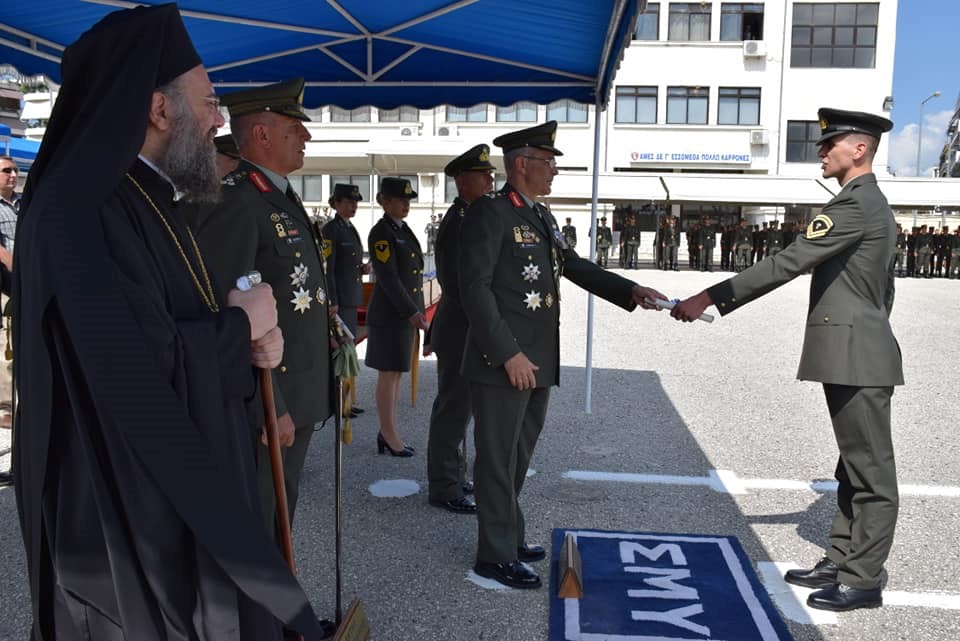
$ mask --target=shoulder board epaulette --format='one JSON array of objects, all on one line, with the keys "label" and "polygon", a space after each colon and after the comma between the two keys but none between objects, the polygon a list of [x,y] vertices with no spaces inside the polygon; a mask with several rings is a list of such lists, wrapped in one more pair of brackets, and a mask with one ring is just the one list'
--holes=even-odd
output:
[{"label": "shoulder board epaulette", "polygon": [[249,177],[251,181],[261,193],[266,193],[272,191],[273,189],[270,182],[263,174],[258,171],[249,171]]},{"label": "shoulder board epaulette", "polygon": [[240,170],[228,174],[220,181],[224,185],[234,186],[240,182],[245,178],[247,173],[246,170]]},{"label": "shoulder board epaulette", "polygon": [[511,191],[508,195],[509,198],[514,207],[517,208],[525,207],[523,200],[519,194],[515,191]]}]

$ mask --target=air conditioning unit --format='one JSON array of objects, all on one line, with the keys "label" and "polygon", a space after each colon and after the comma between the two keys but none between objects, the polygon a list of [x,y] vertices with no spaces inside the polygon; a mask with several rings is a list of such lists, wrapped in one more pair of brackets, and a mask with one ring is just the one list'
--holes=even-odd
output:
[{"label": "air conditioning unit", "polygon": [[769,143],[768,132],[764,128],[759,130],[752,130],[750,133],[750,145],[766,145]]},{"label": "air conditioning unit", "polygon": [[446,127],[440,127],[438,130],[438,135],[441,136],[449,136],[450,134],[450,128]]},{"label": "air conditioning unit", "polygon": [[400,134],[402,136],[412,136],[413,132],[411,128],[409,127],[405,127],[401,129]]},{"label": "air conditioning unit", "polygon": [[749,40],[743,42],[743,57],[766,57],[766,45],[765,41]]}]

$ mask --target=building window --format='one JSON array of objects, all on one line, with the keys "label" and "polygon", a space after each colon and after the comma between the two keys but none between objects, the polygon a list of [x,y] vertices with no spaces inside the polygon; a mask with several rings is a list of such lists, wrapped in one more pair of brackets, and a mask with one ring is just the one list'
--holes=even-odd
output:
[{"label": "building window", "polygon": [[788,121],[787,132],[786,162],[808,163],[819,162],[818,149],[816,142],[821,134],[818,121]]},{"label": "building window", "polygon": [[709,106],[709,95],[708,88],[702,87],[667,87],[667,124],[707,124],[707,118]]},{"label": "building window", "polygon": [[827,4],[797,3],[793,8],[791,67],[800,68],[808,67],[821,68],[874,68],[879,10],[877,3],[831,3]]},{"label": "building window", "polygon": [[720,87],[718,101],[718,115],[717,124],[722,125],[758,125],[760,114],[760,98],[761,92],[760,88],[728,88]]},{"label": "building window", "polygon": [[527,102],[519,102],[507,107],[497,107],[496,112],[496,122],[537,122],[537,105],[532,102]]},{"label": "building window", "polygon": [[419,109],[408,106],[403,106],[395,109],[385,110],[379,110],[379,122],[419,122]]},{"label": "building window", "polygon": [[693,3],[670,3],[669,10],[668,39],[672,41],[710,41],[712,3],[693,2]]},{"label": "building window", "polygon": [[446,106],[446,122],[487,122],[487,105],[481,104],[466,108]]},{"label": "building window", "polygon": [[321,175],[292,175],[288,177],[289,184],[300,197],[305,201],[322,201],[322,186],[323,180]]},{"label": "building window", "polygon": [[634,35],[634,40],[655,41],[659,40],[659,3],[648,3],[645,9],[639,16],[637,26]]},{"label": "building window", "polygon": [[587,105],[570,100],[560,100],[547,105],[547,120],[556,120],[557,122],[576,123],[583,123],[587,122]]},{"label": "building window", "polygon": [[761,40],[763,36],[763,4],[757,3],[721,3],[720,41],[727,41]]},{"label": "building window", "polygon": [[334,106],[330,106],[331,122],[371,122],[371,107],[367,106],[359,107],[355,109],[349,110]]},{"label": "building window", "polygon": [[653,86],[644,86],[632,87],[616,87],[615,123],[655,124],[657,120],[657,108],[658,88]]},{"label": "building window", "polygon": [[371,200],[370,189],[370,179],[368,175],[330,175],[330,193],[333,194],[333,186],[338,183],[343,184],[355,185],[359,190],[363,201],[368,202]]}]

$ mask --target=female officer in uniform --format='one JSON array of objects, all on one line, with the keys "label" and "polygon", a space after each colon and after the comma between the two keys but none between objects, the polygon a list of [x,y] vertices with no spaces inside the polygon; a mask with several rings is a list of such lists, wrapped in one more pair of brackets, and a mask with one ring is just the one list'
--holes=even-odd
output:
[{"label": "female officer in uniform", "polygon": [[376,392],[376,402],[380,423],[380,430],[377,440],[379,454],[389,451],[392,456],[411,457],[415,449],[404,444],[397,429],[397,407],[401,374],[411,368],[413,352],[414,332],[427,328],[422,291],[424,261],[421,248],[415,235],[404,221],[409,212],[410,200],[417,196],[408,180],[394,177],[383,177],[377,199],[385,214],[371,229],[368,239],[376,281],[367,311],[368,343],[365,364],[379,371]]}]

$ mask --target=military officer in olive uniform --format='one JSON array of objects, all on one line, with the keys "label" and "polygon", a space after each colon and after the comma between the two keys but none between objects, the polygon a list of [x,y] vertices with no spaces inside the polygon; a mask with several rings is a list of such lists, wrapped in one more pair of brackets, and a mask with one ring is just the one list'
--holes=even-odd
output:
[{"label": "military officer in olive uniform", "polygon": [[750,255],[752,244],[752,239],[753,233],[747,219],[742,219],[739,226],[736,230],[735,245],[736,258],[735,263],[735,271],[739,272],[745,269],[750,264]]},{"label": "military officer in olive uniform", "polygon": [[545,419],[550,387],[559,383],[559,280],[563,274],[582,287],[630,311],[647,298],[664,298],[658,291],[641,287],[578,256],[568,245],[553,215],[533,198],[549,194],[556,171],[555,156],[561,153],[554,145],[557,123],[551,122],[503,135],[493,141],[503,149],[508,183],[498,193],[479,198],[469,207],[461,225],[460,292],[469,327],[463,356],[462,373],[469,380],[475,425],[476,462],[474,467],[478,524],[478,548],[474,572],[513,588],[538,588],[541,584],[539,576],[523,563],[545,559],[543,547],[527,545],[524,518],[518,499],[533,452]]},{"label": "military officer in olive uniform", "polygon": [[666,224],[663,229],[663,263],[661,269],[668,270],[678,271],[677,256],[680,243],[680,231],[677,225],[677,220],[673,215],[668,215],[666,219]]},{"label": "military officer in olive uniform", "polygon": [[404,220],[409,213],[410,201],[418,196],[408,180],[395,177],[383,177],[377,199],[385,213],[368,234],[368,246],[372,254],[376,283],[368,305],[366,320],[368,331],[366,365],[379,371],[376,393],[376,401],[380,427],[377,437],[378,452],[382,454],[386,451],[397,457],[413,456],[414,448],[405,445],[398,431],[397,407],[401,374],[411,369],[413,354],[414,333],[429,328],[424,314],[423,283],[424,258],[418,239]]},{"label": "military officer in olive uniform", "polygon": [[640,233],[635,214],[630,212],[623,228],[622,235],[623,243],[624,269],[638,269],[638,250],[640,242]]},{"label": "military officer in olive uniform", "polygon": [[566,242],[571,249],[575,249],[577,242],[577,235],[575,226],[572,225],[572,218],[566,218],[565,223],[566,223],[562,228],[562,234]]},{"label": "military officer in olive uniform", "polygon": [[608,261],[610,248],[613,244],[613,236],[610,227],[608,226],[606,217],[601,217],[599,225],[597,229],[597,243],[596,247],[597,253],[597,264],[604,268],[608,268]]},{"label": "military officer in olive uniform", "polygon": [[[243,158],[235,171],[223,178],[221,204],[201,214],[197,224],[197,237],[213,277],[223,292],[232,288],[237,277],[251,270],[258,270],[277,298],[278,320],[285,342],[283,361],[274,371],[275,400],[282,444],[287,445],[283,452],[285,487],[292,521],[297,501],[300,475],[314,429],[333,413],[333,401],[327,287],[321,245],[299,197],[290,186],[287,175],[302,167],[304,146],[311,136],[302,123],[309,120],[301,108],[303,78],[227,94],[221,100],[230,111],[232,132]],[[268,450],[263,443],[258,455],[258,478],[262,508],[268,523],[275,523],[275,501]]]},{"label": "military officer in olive uniform", "polygon": [[429,502],[433,505],[457,513],[475,513],[477,504],[464,492],[471,487],[466,481],[466,462],[460,448],[472,415],[469,382],[459,373],[467,330],[467,322],[461,302],[458,263],[461,242],[471,242],[460,237],[460,224],[469,204],[492,190],[494,165],[490,163],[489,146],[482,144],[473,147],[447,164],[445,174],[455,179],[458,195],[439,225],[436,247],[436,270],[442,293],[438,308],[425,341],[437,357],[438,390],[431,412],[428,447]]},{"label": "military officer in olive uniform", "polygon": [[426,255],[432,255],[435,253],[436,241],[438,232],[439,224],[435,215],[431,215],[430,222],[426,225],[425,230],[427,245]]},{"label": "military officer in olive uniform", "polygon": [[770,222],[770,225],[766,235],[764,253],[767,256],[773,256],[779,253],[784,248],[784,241],[783,230],[779,228],[779,222],[776,220]]},{"label": "military officer in olive uniform", "polygon": [[713,255],[716,242],[716,234],[711,220],[708,217],[699,228],[697,241],[699,249],[699,257],[700,271],[713,271]]},{"label": "military officer in olive uniform", "polygon": [[903,384],[901,354],[889,322],[894,296],[894,257],[896,250],[896,229],[893,214],[872,173],[872,162],[881,134],[893,128],[889,119],[865,113],[822,108],[819,112],[822,135],[817,142],[825,178],[836,177],[843,188],[808,225],[806,233],[779,254],[679,304],[671,314],[683,320],[694,320],[712,302],[723,316],[812,268],[810,303],[798,378],[822,382],[840,455],[836,469],[838,507],[830,530],[829,548],[814,568],[787,571],[786,582],[817,589],[806,601],[813,608],[841,611],[882,605],[882,570],[892,544],[899,502],[890,420],[890,404],[894,386]]},{"label": "military officer in olive uniform", "polygon": [[926,225],[922,225],[919,233],[916,238],[916,261],[915,276],[920,277],[931,278],[931,271],[933,248],[933,237]]},{"label": "military officer in olive uniform", "polygon": [[895,267],[896,275],[901,277],[904,275],[905,259],[907,251],[907,238],[900,224],[897,224],[896,251]]}]

